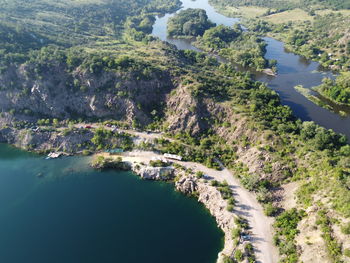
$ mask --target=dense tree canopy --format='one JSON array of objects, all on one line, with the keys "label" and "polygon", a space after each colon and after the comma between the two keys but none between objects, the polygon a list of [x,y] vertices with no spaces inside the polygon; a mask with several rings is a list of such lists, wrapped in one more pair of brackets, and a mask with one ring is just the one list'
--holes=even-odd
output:
[{"label": "dense tree canopy", "polygon": [[205,10],[199,9],[193,9],[189,8],[191,9],[182,10],[168,21],[168,35],[172,37],[190,36],[194,37],[195,36],[203,35],[206,30],[214,26],[215,26],[208,18],[207,14],[206,14]]},{"label": "dense tree canopy", "polygon": [[332,80],[328,78],[327,78],[323,80],[323,84],[318,88],[319,91],[327,97],[338,103],[346,104],[350,105],[350,72],[343,72],[342,74],[338,76],[336,80]]}]

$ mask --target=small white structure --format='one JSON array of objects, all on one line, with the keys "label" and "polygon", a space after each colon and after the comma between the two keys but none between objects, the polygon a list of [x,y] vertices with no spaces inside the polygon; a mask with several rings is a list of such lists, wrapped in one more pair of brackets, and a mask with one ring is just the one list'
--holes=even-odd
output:
[{"label": "small white structure", "polygon": [[182,161],[182,157],[177,155],[166,153],[164,155],[165,158],[172,159],[180,161]]},{"label": "small white structure", "polygon": [[46,159],[54,159],[58,158],[63,154],[58,152],[56,153],[52,152],[50,153],[49,153]]}]

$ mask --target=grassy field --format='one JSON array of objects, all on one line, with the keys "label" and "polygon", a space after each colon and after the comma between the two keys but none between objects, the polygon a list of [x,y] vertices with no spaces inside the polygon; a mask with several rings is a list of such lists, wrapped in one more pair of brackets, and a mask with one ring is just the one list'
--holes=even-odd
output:
[{"label": "grassy field", "polygon": [[305,11],[301,9],[292,9],[294,10],[290,10],[278,13],[263,17],[261,18],[269,22],[275,23],[277,24],[289,22],[304,21],[312,21],[313,19],[313,17],[311,16]]},{"label": "grassy field", "polygon": [[255,18],[263,16],[268,10],[268,8],[259,7],[251,6],[243,6],[237,7],[227,6],[226,8],[222,8],[220,11],[220,12],[225,14],[225,15],[233,17],[234,16],[250,18]]},{"label": "grassy field", "polygon": [[350,16],[350,10],[339,10],[335,11],[330,9],[325,9],[323,10],[319,10],[315,12],[318,15],[325,15],[333,13],[340,13],[345,16]]},{"label": "grassy field", "polygon": [[[290,10],[269,15],[266,15],[268,11],[275,12],[275,10],[257,6],[234,6],[228,5],[226,6],[217,6],[217,9],[223,14],[230,17],[242,17],[250,19],[254,18],[258,18],[275,24],[279,24],[291,22],[296,22],[313,21],[314,17],[304,10],[297,8]],[[350,10],[340,10],[322,9],[320,10],[316,10],[314,14],[323,16],[323,15],[339,13],[345,16],[350,16]]]}]

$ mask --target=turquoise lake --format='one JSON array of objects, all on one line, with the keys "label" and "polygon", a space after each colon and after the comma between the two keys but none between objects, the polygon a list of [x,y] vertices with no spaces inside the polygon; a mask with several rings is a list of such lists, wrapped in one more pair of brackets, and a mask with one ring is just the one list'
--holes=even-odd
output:
[{"label": "turquoise lake", "polygon": [[223,245],[223,234],[217,227],[214,219],[205,208],[194,199],[185,196],[175,191],[173,186],[168,183],[145,181],[128,172],[107,171],[103,172],[94,171],[88,166],[89,158],[71,157],[47,161],[41,156],[28,153],[0,144],[0,262],[9,263],[81,263],[97,262],[106,263],[112,262],[129,263],[139,262],[154,263],[180,263],[214,263]]}]

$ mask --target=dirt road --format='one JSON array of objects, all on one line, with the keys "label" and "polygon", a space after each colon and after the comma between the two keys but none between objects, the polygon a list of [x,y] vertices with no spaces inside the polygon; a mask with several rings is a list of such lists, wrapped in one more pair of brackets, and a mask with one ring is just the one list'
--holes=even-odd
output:
[{"label": "dirt road", "polygon": [[224,168],[220,171],[208,168],[201,164],[190,162],[177,162],[180,164],[195,171],[202,171],[208,177],[213,180],[216,180],[220,182],[227,181],[234,193],[234,197],[237,202],[234,213],[247,219],[251,228],[252,236],[251,241],[255,249],[255,251],[257,262],[264,263],[274,263],[278,262],[278,252],[276,248],[273,244],[272,235],[273,237],[272,219],[264,215],[263,209],[256,199],[254,195],[240,185],[239,181],[236,179],[228,169]]},{"label": "dirt road", "polygon": [[[252,236],[251,241],[255,249],[255,251],[257,262],[264,263],[274,263],[278,262],[278,253],[277,249],[273,244],[272,236],[273,237],[272,219],[266,216],[263,211],[262,207],[257,201],[253,194],[241,186],[239,182],[227,168],[223,167],[220,171],[208,168],[202,164],[191,162],[185,162],[175,161],[186,168],[190,168],[194,171],[202,171],[209,179],[223,182],[225,179],[230,186],[234,193],[234,196],[237,203],[234,212],[238,215],[247,219],[251,228]],[[130,160],[145,161],[149,160],[152,157],[157,156],[157,154],[148,152],[137,151],[129,155]],[[150,139],[161,138],[163,134],[157,133],[148,133],[131,130],[122,130],[140,138],[141,139]],[[96,128],[99,126],[93,124],[91,126]]]}]

